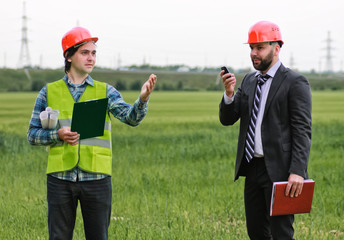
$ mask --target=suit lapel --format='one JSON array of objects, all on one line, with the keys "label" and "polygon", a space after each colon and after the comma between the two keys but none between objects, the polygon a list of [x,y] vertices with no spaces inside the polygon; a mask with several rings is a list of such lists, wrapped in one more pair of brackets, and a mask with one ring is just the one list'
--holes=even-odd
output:
[{"label": "suit lapel", "polygon": [[277,71],[272,81],[270,88],[265,106],[264,115],[265,116],[276,94],[281,85],[284,80],[286,76],[284,73],[286,72],[286,68],[281,64],[281,65]]}]

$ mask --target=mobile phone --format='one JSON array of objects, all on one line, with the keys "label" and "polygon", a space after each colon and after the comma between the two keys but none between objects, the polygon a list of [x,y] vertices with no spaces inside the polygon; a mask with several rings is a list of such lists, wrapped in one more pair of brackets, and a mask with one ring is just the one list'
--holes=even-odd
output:
[{"label": "mobile phone", "polygon": [[222,66],[221,69],[222,70],[224,70],[224,74],[229,73],[229,71],[226,66]]},{"label": "mobile phone", "polygon": [[[229,71],[226,66],[221,67],[221,70],[224,70],[224,74],[229,73]],[[228,78],[232,77],[232,75],[228,75],[230,76]]]}]

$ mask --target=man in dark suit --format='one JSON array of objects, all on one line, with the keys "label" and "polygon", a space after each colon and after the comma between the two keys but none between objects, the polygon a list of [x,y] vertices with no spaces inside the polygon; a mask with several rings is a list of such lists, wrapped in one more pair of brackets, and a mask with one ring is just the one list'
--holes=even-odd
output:
[{"label": "man in dark suit", "polygon": [[246,176],[244,194],[247,229],[250,239],[293,239],[294,229],[293,230],[294,215],[270,217],[269,214],[272,186],[273,181],[289,181],[285,193],[288,197],[297,197],[301,194],[304,180],[308,177],[307,168],[311,142],[311,94],[309,84],[305,77],[283,66],[279,59],[279,53],[283,44],[279,28],[276,24],[265,21],[261,21],[252,26],[249,31],[248,40],[251,50],[250,56],[254,67],[257,71],[246,75],[237,91],[234,93],[236,79],[234,74],[220,71],[225,89],[225,93],[220,104],[219,111],[220,122],[224,125],[232,125],[240,119],[240,124],[235,171],[235,181],[241,176]]}]

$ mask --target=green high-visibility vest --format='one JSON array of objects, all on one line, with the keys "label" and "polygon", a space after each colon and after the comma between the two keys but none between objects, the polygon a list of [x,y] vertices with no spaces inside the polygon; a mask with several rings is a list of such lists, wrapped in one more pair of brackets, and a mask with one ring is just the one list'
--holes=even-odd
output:
[{"label": "green high-visibility vest", "polygon": [[[81,169],[88,172],[101,173],[111,175],[112,173],[112,153],[111,130],[111,122],[108,111],[106,117],[104,135],[100,137],[84,139],[79,141],[79,144],[72,146],[64,142],[50,147],[48,159],[47,172],[48,173],[60,172],[72,169],[77,166]],[[72,116],[74,100],[64,80],[60,80],[47,85],[47,98],[48,106],[55,110],[59,110],[58,128],[69,126],[70,128]],[[107,87],[106,83],[99,82],[94,80],[94,86],[88,85],[80,98],[79,102],[107,97]]]}]

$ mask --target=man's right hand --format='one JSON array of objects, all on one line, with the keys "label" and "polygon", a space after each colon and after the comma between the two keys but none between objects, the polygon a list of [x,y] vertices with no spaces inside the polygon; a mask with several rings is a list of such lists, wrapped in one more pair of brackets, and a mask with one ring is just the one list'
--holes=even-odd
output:
[{"label": "man's right hand", "polygon": [[80,135],[76,132],[71,132],[70,127],[63,127],[58,130],[58,135],[60,139],[67,143],[71,145],[75,145],[79,143],[78,142]]},{"label": "man's right hand", "polygon": [[224,85],[226,94],[229,98],[233,97],[234,93],[234,89],[236,84],[236,79],[234,74],[230,73],[228,73],[224,74],[224,70],[222,70],[220,74],[221,78],[222,76],[222,81]]}]

